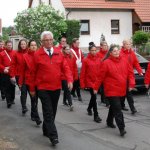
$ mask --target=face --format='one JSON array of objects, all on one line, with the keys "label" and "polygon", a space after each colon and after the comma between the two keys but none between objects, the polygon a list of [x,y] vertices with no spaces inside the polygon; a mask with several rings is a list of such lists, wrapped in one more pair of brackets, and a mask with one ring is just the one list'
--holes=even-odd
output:
[{"label": "face", "polygon": [[46,48],[48,49],[52,47],[53,45],[53,37],[52,39],[51,35],[47,34],[49,35],[44,35],[42,41],[42,45]]},{"label": "face", "polygon": [[22,50],[25,50],[27,47],[27,43],[25,41],[21,41],[21,42],[20,46]]},{"label": "face", "polygon": [[7,43],[6,46],[7,50],[12,50],[12,43]]},{"label": "face", "polygon": [[66,54],[70,54],[70,47],[68,46],[62,51]]},{"label": "face", "polygon": [[33,41],[31,42],[29,47],[30,51],[36,51],[37,49],[37,45],[35,41]]},{"label": "face", "polygon": [[126,41],[123,45],[124,48],[128,50],[130,50],[132,45],[131,46],[131,42],[130,41]]},{"label": "face", "polygon": [[120,53],[120,51],[116,46],[110,54],[112,56],[116,58],[119,57]]},{"label": "face", "polygon": [[96,55],[97,51],[96,47],[92,47],[90,50],[90,54],[95,55]]},{"label": "face", "polygon": [[0,42],[0,48],[4,48],[4,42]]},{"label": "face", "polygon": [[108,50],[108,46],[106,42],[105,44],[104,44],[101,46],[104,51],[107,51]]},{"label": "face", "polygon": [[61,38],[60,44],[63,46],[67,45],[66,44],[66,38]]},{"label": "face", "polygon": [[78,39],[77,41],[73,43],[73,46],[79,48],[79,45],[80,43]]}]

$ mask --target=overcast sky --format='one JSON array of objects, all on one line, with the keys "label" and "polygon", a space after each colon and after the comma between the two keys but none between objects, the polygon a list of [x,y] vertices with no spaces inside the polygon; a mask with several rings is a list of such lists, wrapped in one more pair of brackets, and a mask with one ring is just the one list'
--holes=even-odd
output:
[{"label": "overcast sky", "polygon": [[17,13],[28,8],[28,1],[30,0],[0,0],[0,17],[2,20],[2,25],[3,27],[7,27],[11,25],[11,26],[14,25],[13,19],[14,21],[14,19],[17,15]]}]

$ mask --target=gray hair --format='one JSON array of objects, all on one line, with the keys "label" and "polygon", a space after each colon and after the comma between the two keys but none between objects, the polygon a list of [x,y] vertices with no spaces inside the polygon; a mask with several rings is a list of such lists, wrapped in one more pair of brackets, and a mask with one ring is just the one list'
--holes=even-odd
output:
[{"label": "gray hair", "polygon": [[43,40],[43,37],[46,35],[50,35],[53,39],[53,33],[49,31],[43,31],[41,34],[41,40]]}]

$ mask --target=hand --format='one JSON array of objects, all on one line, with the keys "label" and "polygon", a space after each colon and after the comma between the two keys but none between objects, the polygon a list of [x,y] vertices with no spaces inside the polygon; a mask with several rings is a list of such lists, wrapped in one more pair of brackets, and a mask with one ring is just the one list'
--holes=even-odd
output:
[{"label": "hand", "polygon": [[94,94],[97,94],[98,91],[97,90],[93,90]]},{"label": "hand", "polygon": [[4,69],[4,73],[7,74],[9,73],[9,67],[5,67]]},{"label": "hand", "polygon": [[16,84],[16,80],[15,77],[11,77],[13,78],[10,78],[11,83],[15,85]]},{"label": "hand", "polygon": [[143,73],[140,73],[141,76],[143,76]]},{"label": "hand", "polygon": [[146,83],[145,86],[148,90],[149,86],[148,83],[147,85]]},{"label": "hand", "polygon": [[133,90],[133,88],[129,88],[129,90],[128,88],[129,92]]},{"label": "hand", "polygon": [[70,91],[72,90],[73,86],[73,84],[72,83],[68,83],[68,87]]},{"label": "hand", "polygon": [[31,96],[34,97],[35,95],[35,90],[34,92],[30,92]]}]

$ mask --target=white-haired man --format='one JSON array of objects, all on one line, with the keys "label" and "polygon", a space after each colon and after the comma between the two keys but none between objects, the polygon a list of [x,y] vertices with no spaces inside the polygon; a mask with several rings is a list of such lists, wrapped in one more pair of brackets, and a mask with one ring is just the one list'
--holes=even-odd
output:
[{"label": "white-haired man", "polygon": [[61,51],[56,48],[53,45],[53,34],[49,31],[44,31],[41,35],[41,41],[42,45],[40,49],[35,53],[34,58],[34,66],[33,81],[32,86],[33,84],[33,88],[30,89],[30,93],[34,96],[34,88],[36,87],[38,91],[38,95],[41,100],[44,120],[43,121],[43,135],[48,137],[53,145],[55,145],[59,143],[57,130],[55,124],[55,119],[57,108],[57,106],[60,94],[61,86],[61,74],[64,73],[67,78],[69,90],[70,89],[71,91],[72,87],[72,83],[73,81],[70,69],[63,57]]}]

